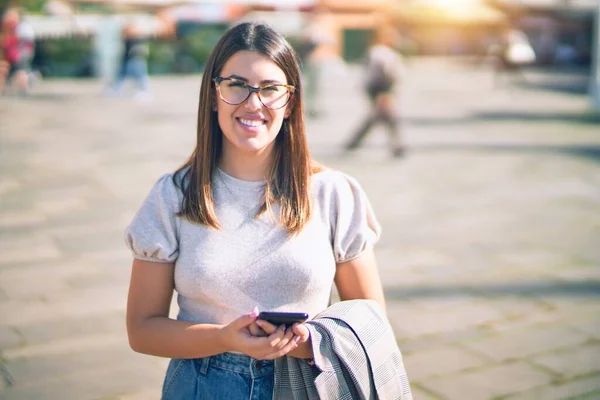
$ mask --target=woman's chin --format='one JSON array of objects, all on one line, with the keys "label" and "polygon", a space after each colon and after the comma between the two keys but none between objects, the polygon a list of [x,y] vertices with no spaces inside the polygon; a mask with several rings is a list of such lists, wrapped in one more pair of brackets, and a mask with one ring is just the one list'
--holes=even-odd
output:
[{"label": "woman's chin", "polygon": [[269,147],[269,143],[265,141],[258,138],[246,138],[238,141],[234,147],[239,151],[245,153],[261,153]]}]

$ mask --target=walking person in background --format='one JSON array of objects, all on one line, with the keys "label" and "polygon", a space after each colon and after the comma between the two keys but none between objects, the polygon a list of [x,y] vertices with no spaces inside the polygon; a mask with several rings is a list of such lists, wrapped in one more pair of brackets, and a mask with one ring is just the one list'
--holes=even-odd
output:
[{"label": "walking person in background", "polygon": [[498,43],[491,45],[489,49],[489,53],[492,58],[494,74],[493,82],[494,88],[505,86],[511,87],[515,84],[527,85],[527,80],[524,71],[525,67],[534,63],[536,59],[536,55],[525,33],[518,30],[512,29],[509,31],[503,32]]},{"label": "walking person in background", "polygon": [[307,106],[307,115],[312,118],[317,118],[322,117],[325,112],[324,101],[323,95],[326,90],[325,86],[327,79],[327,69],[333,65],[340,63],[334,49],[336,45],[334,33],[334,21],[326,6],[317,5],[310,15],[307,25],[304,29],[304,39],[305,45],[309,50],[303,59],[305,74],[305,94]]},{"label": "walking person in background", "polygon": [[[380,228],[366,195],[356,180],[340,172],[325,169],[310,158],[305,132],[302,84],[297,56],[283,37],[265,25],[245,23],[229,29],[216,45],[206,64],[199,95],[197,143],[189,159],[178,170],[160,177],[126,230],[126,241],[134,256],[127,306],[127,326],[130,343],[134,351],[171,358],[163,386],[162,399],[272,399],[274,395],[274,360],[284,356],[309,360],[313,355],[308,327],[304,323],[276,326],[258,318],[258,310],[306,312],[311,318],[327,308],[334,283],[342,300],[371,299],[385,306],[373,248],[380,235]],[[168,317],[173,290],[178,293],[179,312],[176,320]]]},{"label": "walking person in background", "polygon": [[29,78],[31,60],[33,57],[33,42],[32,31],[25,26],[21,25],[21,12],[16,8],[8,8],[2,18],[2,35],[1,39],[2,53],[2,60],[0,60],[0,93],[4,93],[8,87],[14,92],[20,94],[27,94],[29,89],[30,77]]},{"label": "walking person in background", "polygon": [[134,22],[127,23],[123,30],[123,37],[124,47],[119,71],[115,79],[108,89],[108,93],[112,95],[120,95],[123,87],[129,77],[134,80],[136,86],[134,94],[134,98],[141,99],[150,99],[150,89],[148,73],[147,60],[149,53],[149,46],[148,39],[143,33],[138,23]]},{"label": "walking person in background", "polygon": [[41,75],[36,71],[34,71],[32,66],[34,57],[36,52],[35,37],[35,33],[33,27],[28,22],[24,13],[20,11],[20,21],[16,31],[19,41],[21,56],[21,63],[27,74],[27,89],[30,90],[35,81],[41,79]]},{"label": "walking person in background", "polygon": [[376,31],[374,41],[368,52],[367,69],[366,91],[371,103],[370,113],[345,145],[346,150],[353,150],[359,148],[362,142],[372,128],[379,123],[383,123],[387,127],[389,138],[389,143],[393,156],[397,157],[404,155],[404,147],[401,141],[400,122],[400,117],[396,92],[401,82],[404,68],[400,54],[396,51],[395,47],[398,42],[398,33],[394,27],[384,25]]}]

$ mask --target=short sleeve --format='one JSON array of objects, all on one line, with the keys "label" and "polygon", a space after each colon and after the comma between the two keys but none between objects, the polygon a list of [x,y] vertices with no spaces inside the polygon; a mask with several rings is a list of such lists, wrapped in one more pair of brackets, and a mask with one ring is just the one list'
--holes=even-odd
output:
[{"label": "short sleeve", "polygon": [[134,258],[149,261],[169,263],[177,259],[179,252],[178,227],[178,218],[176,214],[181,206],[178,196],[178,190],[175,186],[172,174],[166,174],[157,181],[146,198],[144,202],[125,231],[125,240],[127,245],[133,253]]},{"label": "short sleeve", "polygon": [[380,237],[381,229],[367,196],[357,181],[351,177],[342,174],[342,179],[336,182],[335,191],[332,197],[334,210],[332,213],[333,245],[334,256],[337,263],[350,261],[358,257],[366,250],[374,246]]}]

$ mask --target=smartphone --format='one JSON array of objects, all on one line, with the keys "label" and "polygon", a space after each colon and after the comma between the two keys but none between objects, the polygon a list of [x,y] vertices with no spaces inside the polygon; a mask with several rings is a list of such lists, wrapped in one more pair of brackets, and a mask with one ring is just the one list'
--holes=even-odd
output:
[{"label": "smartphone", "polygon": [[259,313],[258,319],[264,320],[272,324],[277,326],[281,325],[290,326],[297,322],[305,322],[308,318],[308,314],[299,312],[280,312],[268,311],[264,311]]}]

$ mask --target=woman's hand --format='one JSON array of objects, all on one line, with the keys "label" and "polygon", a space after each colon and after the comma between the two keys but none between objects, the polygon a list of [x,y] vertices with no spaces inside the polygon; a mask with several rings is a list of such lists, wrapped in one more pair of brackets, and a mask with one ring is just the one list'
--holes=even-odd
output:
[{"label": "woman's hand", "polygon": [[[292,332],[294,336],[294,340],[298,345],[286,355],[292,356],[298,358],[313,358],[312,347],[310,341],[310,332],[306,326],[302,323],[294,323],[291,327],[287,329],[287,332]],[[257,320],[256,324],[267,334],[274,332],[281,327],[277,328],[275,325],[263,320]]]},{"label": "woman's hand", "polygon": [[251,323],[248,328],[249,331],[252,336],[260,337],[269,336],[256,322]]},{"label": "woman's hand", "polygon": [[[251,313],[245,314],[233,321],[229,324],[221,328],[221,341],[226,348],[243,353],[257,359],[265,360],[278,358],[287,354],[298,347],[297,343],[300,338],[294,335],[293,329],[286,330],[284,326],[276,327],[270,324],[273,329],[265,330],[259,323],[264,321],[258,321],[258,312],[254,311]],[[268,336],[255,336],[251,330],[260,333],[257,328],[261,329]]]}]

